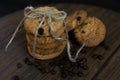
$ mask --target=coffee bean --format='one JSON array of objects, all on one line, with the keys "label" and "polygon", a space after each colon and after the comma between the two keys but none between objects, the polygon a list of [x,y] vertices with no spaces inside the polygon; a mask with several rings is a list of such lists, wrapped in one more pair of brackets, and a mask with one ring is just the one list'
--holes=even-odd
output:
[{"label": "coffee bean", "polygon": [[93,54],[92,57],[93,59],[97,59],[98,57],[98,55],[97,54]]},{"label": "coffee bean", "polygon": [[86,51],[88,50],[84,49],[80,51],[82,52],[80,53],[84,53],[83,54],[88,52]]},{"label": "coffee bean", "polygon": [[12,80],[20,80],[19,76],[15,75],[12,77]]},{"label": "coffee bean", "polygon": [[109,47],[104,41],[99,44],[107,50],[111,48]]},{"label": "coffee bean", "polygon": [[48,64],[52,67],[56,65],[52,62],[51,62]]},{"label": "coffee bean", "polygon": [[86,65],[84,65],[83,68],[84,70],[88,70],[88,66]]},{"label": "coffee bean", "polygon": [[74,74],[77,74],[79,70],[79,67],[74,67],[72,71]]},{"label": "coffee bean", "polygon": [[39,68],[39,70],[40,70],[42,74],[46,73],[46,70],[43,68]]},{"label": "coffee bean", "polygon": [[77,63],[80,65],[86,63],[87,61],[87,59],[85,58],[81,58],[83,59],[77,59]]},{"label": "coffee bean", "polygon": [[97,55],[99,56],[97,57],[99,60],[103,60],[105,58],[101,55]]},{"label": "coffee bean", "polygon": [[83,72],[80,71],[76,74],[80,77],[82,77],[84,75]]},{"label": "coffee bean", "polygon": [[54,75],[55,73],[56,75],[56,71],[54,69],[49,72]]},{"label": "coffee bean", "polygon": [[61,78],[66,78],[67,76],[66,72],[65,71],[61,71]]},{"label": "coffee bean", "polygon": [[33,64],[37,67],[37,66],[41,66],[40,62],[35,61]]},{"label": "coffee bean", "polygon": [[24,60],[24,62],[28,65],[32,65],[34,63],[30,62],[30,60],[26,57]]},{"label": "coffee bean", "polygon": [[74,76],[76,74],[71,71],[68,71],[68,75],[70,76]]},{"label": "coffee bean", "polygon": [[88,66],[84,64],[83,64],[79,66],[81,67],[81,68],[85,70],[88,70]]},{"label": "coffee bean", "polygon": [[16,64],[17,68],[22,68],[23,65],[19,62]]}]

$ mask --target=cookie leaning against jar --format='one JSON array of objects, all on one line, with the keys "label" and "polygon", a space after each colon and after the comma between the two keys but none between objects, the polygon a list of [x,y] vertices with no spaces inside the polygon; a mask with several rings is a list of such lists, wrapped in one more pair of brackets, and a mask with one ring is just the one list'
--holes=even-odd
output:
[{"label": "cookie leaning against jar", "polygon": [[[55,38],[60,38],[64,39],[66,38],[66,34],[64,30],[63,19],[60,19],[61,16],[64,16],[63,13],[62,13],[58,10],[56,8],[52,7],[44,6],[46,7],[40,7],[33,10],[33,13],[31,9],[31,14],[29,14],[27,18],[26,18],[24,22],[24,26],[26,31],[26,35],[28,51],[29,51],[30,55],[37,59],[45,60],[54,58],[61,54],[64,49],[66,45],[66,41],[64,40],[60,40]],[[35,18],[29,18],[29,16],[38,16]],[[37,32],[36,41],[35,40],[34,42],[35,38],[36,30]],[[37,29],[40,25],[42,21],[42,24],[40,28],[38,29]],[[57,18],[59,17],[59,19],[55,19]],[[36,42],[36,45],[34,43]],[[45,18],[43,17],[46,16]],[[44,22],[43,20],[44,18]]]},{"label": "cookie leaning against jar", "polygon": [[[89,47],[93,47],[98,45],[104,40],[106,33],[106,28],[102,21],[99,19],[95,17],[88,17],[85,21],[74,30],[75,37],[77,41],[81,44],[86,43],[86,45],[84,46]],[[88,41],[87,43],[85,42]]]},{"label": "cookie leaning against jar", "polygon": [[87,17],[87,12],[84,10],[78,10],[80,11],[76,11],[71,14],[67,16],[66,22],[67,26],[67,30],[70,31],[74,29],[78,26],[83,23],[83,22]]}]

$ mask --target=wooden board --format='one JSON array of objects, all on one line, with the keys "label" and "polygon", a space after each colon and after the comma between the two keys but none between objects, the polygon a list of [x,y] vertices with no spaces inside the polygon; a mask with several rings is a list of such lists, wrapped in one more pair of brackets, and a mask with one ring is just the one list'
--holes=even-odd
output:
[{"label": "wooden board", "polygon": [[[120,52],[118,51],[117,51],[120,46],[120,36],[119,38],[120,30],[120,14],[106,9],[94,6],[89,5],[75,4],[54,4],[56,5],[52,5],[61,10],[65,10],[68,14],[68,15],[77,10],[83,9],[87,11],[89,16],[95,16],[102,20],[106,26],[107,30],[107,34],[104,42],[108,47],[109,45],[109,49],[105,49],[104,47],[100,45],[96,47],[91,48],[87,48],[87,50],[85,54],[81,54],[78,56],[83,57],[84,57],[88,59],[87,64],[89,67],[89,69],[87,70],[82,70],[84,74],[82,77],[72,76],[68,76],[68,77],[64,79],[60,77],[60,73],[58,68],[57,70],[56,68],[57,72],[54,76],[49,73],[42,74],[35,66],[29,66],[24,63],[24,61],[23,61],[26,56],[29,56],[28,53],[26,46],[25,31],[23,27],[19,29],[18,33],[15,38],[13,42],[8,49],[8,51],[6,52],[4,51],[5,47],[5,46],[11,37],[13,33],[20,21],[23,17],[23,10],[15,12],[9,15],[0,18],[0,80],[11,80],[14,75],[18,75],[20,78],[20,80],[67,80],[89,80],[94,79],[94,80],[98,79],[102,76],[102,79],[99,79],[101,80],[105,80],[107,79],[103,79],[104,78],[112,74],[113,74],[116,69],[115,66],[112,66],[114,70],[108,75],[107,76],[106,73],[104,71],[108,72],[109,69],[105,67],[112,65],[113,63],[111,59],[115,59],[111,57],[116,54],[116,55]],[[102,60],[93,59],[91,56],[94,54],[100,54],[104,56],[104,59]],[[47,61],[39,61],[41,62],[43,66],[47,64],[52,61],[54,62],[54,60],[51,60]],[[22,68],[18,69],[16,65],[16,64],[20,63],[22,64]],[[117,71],[115,76],[114,74],[114,77],[120,75]],[[107,65],[107,61],[108,63],[110,59],[111,63]],[[120,64],[117,60],[118,63],[115,63],[115,65],[119,64]],[[77,46],[76,44],[72,44],[77,47]],[[62,52],[65,54],[68,54],[64,52]],[[74,49],[73,47],[73,51],[75,51]],[[118,67],[120,65],[116,66]]]},{"label": "wooden board", "polygon": [[107,66],[103,67],[105,68],[103,69],[98,73],[100,74],[97,74],[94,78],[94,80],[120,80],[120,46],[118,50],[114,55],[113,53],[113,55],[108,62],[107,60],[106,63]]}]

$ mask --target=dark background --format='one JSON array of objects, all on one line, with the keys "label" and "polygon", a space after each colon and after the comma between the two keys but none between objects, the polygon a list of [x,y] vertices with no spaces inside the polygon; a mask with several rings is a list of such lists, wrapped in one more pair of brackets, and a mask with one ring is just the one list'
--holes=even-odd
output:
[{"label": "dark background", "polygon": [[107,8],[113,10],[117,12],[120,12],[120,4],[119,0],[1,0],[0,3],[0,17],[3,16],[4,16],[17,10],[22,9],[27,6],[32,5],[33,6],[37,6],[43,4],[47,4],[54,3],[52,4],[61,3],[77,3],[88,4],[102,7]]}]

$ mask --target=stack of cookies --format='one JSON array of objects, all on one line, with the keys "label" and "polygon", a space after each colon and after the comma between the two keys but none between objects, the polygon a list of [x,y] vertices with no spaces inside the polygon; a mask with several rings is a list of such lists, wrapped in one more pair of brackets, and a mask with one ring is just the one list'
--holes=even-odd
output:
[{"label": "stack of cookies", "polygon": [[[61,54],[64,49],[66,45],[66,41],[64,40],[58,40],[53,37],[51,33],[51,29],[49,23],[48,24],[49,18],[50,17],[46,17],[43,23],[42,22],[42,26],[38,29],[38,33],[36,41],[36,44],[37,42],[34,54],[33,54],[32,50],[33,52],[33,48],[35,32],[38,26],[42,20],[42,17],[38,17],[36,18],[26,18],[24,22],[24,26],[26,31],[26,35],[27,43],[28,50],[31,56],[35,57],[33,58],[44,60],[51,59]],[[53,27],[54,30],[53,34],[54,34],[59,37],[64,39],[66,38],[66,34],[64,30],[63,21],[64,20],[57,20],[57,21],[53,19],[52,19],[51,23]],[[51,10],[51,7],[48,7],[47,6],[43,7],[37,8],[37,10],[42,10],[46,11]],[[53,10],[52,8],[52,13],[59,13],[59,12],[55,7]]]}]

